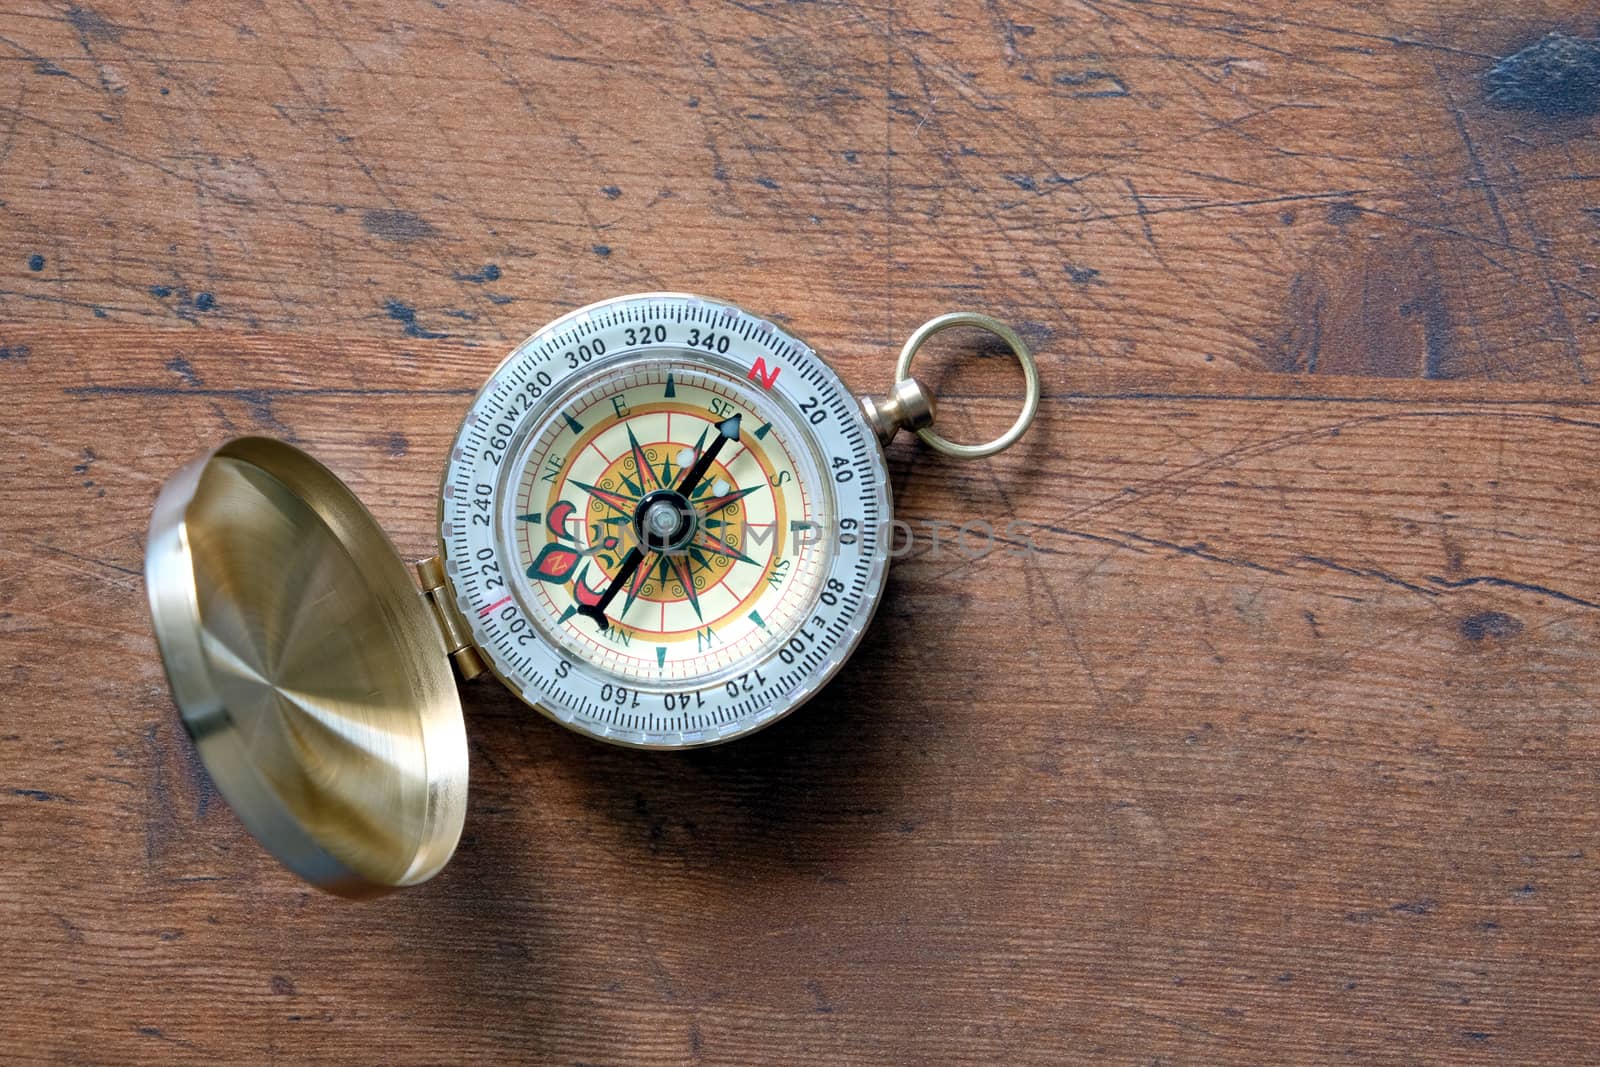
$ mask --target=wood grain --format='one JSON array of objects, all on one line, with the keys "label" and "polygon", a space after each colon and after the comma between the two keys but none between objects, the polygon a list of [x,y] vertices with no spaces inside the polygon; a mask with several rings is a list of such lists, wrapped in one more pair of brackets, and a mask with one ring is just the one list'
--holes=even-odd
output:
[{"label": "wood grain", "polygon": [[[1600,31],[1585,4],[1433,2],[712,3],[10,3],[0,13],[0,649],[9,705],[0,734],[0,1046],[8,1062],[735,1064],[1435,1062],[1569,1064],[1600,1061],[1600,788],[1597,325],[1600,156],[1593,113],[1490,100],[1487,71],[1550,32]],[[409,556],[425,555],[443,453],[471,393],[512,343],[566,308],[650,287],[701,290],[786,319],[863,391],[884,386],[899,339],[929,315],[965,305],[1013,320],[1039,349],[1046,399],[1024,444],[987,464],[952,465],[903,440],[890,450],[898,513],[916,533],[863,650],[823,697],[771,731],[723,750],[659,757],[609,750],[553,728],[489,682],[465,689],[474,782],[466,839],[448,871],[426,887],[354,907],[301,888],[252,842],[204,778],[173,714],[142,602],[143,532],[158,485],[186,458],[234,433],[277,433],[311,450],[349,480]],[[934,365],[952,434],[974,438],[1009,421],[1020,377],[991,351]],[[991,552],[953,527],[972,520],[1010,531]]]}]

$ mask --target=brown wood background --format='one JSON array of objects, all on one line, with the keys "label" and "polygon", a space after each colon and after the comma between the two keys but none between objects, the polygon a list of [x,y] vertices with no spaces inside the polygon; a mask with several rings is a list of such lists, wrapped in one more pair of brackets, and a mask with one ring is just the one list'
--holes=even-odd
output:
[{"label": "brown wood background", "polygon": [[[6,1062],[186,1063],[953,1064],[1600,1061],[1600,561],[1596,558],[1600,413],[1600,158],[1593,102],[1551,93],[1520,109],[1490,100],[1486,71],[1553,30],[1593,35],[1600,18],[1581,0],[780,2],[45,2],[0,0],[0,670],[0,1049]],[[864,391],[884,386],[900,339],[929,315],[968,306],[1013,320],[1039,349],[1047,397],[1030,438],[993,463],[954,465],[902,441],[890,452],[900,515],[923,531],[859,656],[824,696],[776,729],[726,749],[670,757],[614,751],[560,731],[487,682],[466,691],[474,793],[457,859],[429,886],[358,906],[306,891],[262,853],[204,780],[170,705],[145,613],[140,572],[146,520],[159,483],[187,457],[236,433],[269,432],[301,443],[349,479],[410,556],[427,555],[436,478],[466,398],[513,342],[567,308],[651,287],[701,290],[783,318]],[[950,429],[972,437],[1008,421],[1021,376],[997,358],[954,362],[942,383]],[[1022,521],[1032,554],[931,548],[925,522]]]}]

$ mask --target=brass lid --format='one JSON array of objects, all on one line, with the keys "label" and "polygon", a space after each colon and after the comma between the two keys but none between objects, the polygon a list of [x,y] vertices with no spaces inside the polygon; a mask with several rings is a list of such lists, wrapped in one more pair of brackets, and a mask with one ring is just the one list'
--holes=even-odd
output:
[{"label": "brass lid", "polygon": [[344,896],[368,896],[424,881],[446,865],[461,835],[467,796],[467,752],[462,710],[441,634],[402,560],[368,511],[335,475],[303,452],[279,440],[249,437],[233,440],[182,468],[163,487],[152,518],[144,568],[154,627],[176,704],[208,772],[244,824],[277,858],[307,881]]}]

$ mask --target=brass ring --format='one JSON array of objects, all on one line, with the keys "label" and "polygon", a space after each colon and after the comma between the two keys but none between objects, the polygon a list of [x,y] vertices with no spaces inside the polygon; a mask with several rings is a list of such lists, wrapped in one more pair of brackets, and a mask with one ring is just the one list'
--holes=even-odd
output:
[{"label": "brass ring", "polygon": [[927,445],[942,453],[961,459],[973,459],[994,455],[1015,443],[1029,427],[1035,416],[1040,398],[1040,384],[1035,360],[1020,336],[1009,326],[989,316],[973,312],[950,312],[927,321],[908,338],[898,358],[895,377],[897,382],[910,379],[910,368],[915,355],[928,340],[941,331],[958,326],[971,326],[988,332],[1005,341],[1022,366],[1025,378],[1025,397],[1022,411],[1013,425],[1001,436],[985,444],[968,445],[952,442],[938,434],[929,426],[914,431]]}]

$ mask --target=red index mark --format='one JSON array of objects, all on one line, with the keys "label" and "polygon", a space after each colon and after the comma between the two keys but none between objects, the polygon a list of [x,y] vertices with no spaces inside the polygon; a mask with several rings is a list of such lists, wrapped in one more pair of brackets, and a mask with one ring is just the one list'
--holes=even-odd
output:
[{"label": "red index mark", "polygon": [[479,617],[485,617],[498,608],[509,602],[512,598],[509,594],[501,599],[481,609],[478,612]]},{"label": "red index mark", "polygon": [[773,388],[781,370],[781,365],[768,368],[763,357],[758,357],[750,372],[747,376],[749,380],[756,381],[764,388],[769,390]]}]

